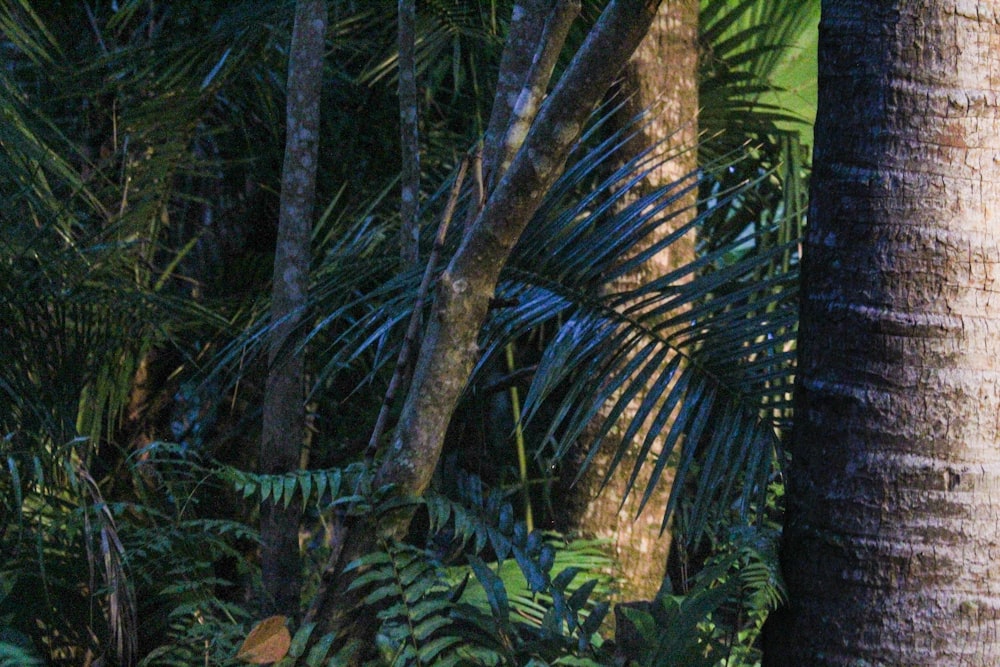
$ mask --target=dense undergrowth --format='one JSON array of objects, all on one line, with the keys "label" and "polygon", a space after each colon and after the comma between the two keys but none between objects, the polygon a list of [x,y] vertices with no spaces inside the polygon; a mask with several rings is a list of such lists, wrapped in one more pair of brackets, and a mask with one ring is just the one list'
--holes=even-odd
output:
[{"label": "dense undergrowth", "polygon": [[[756,665],[761,626],[783,596],[776,555],[781,497],[781,435],[788,424],[796,322],[797,240],[802,230],[807,166],[770,71],[748,69],[755,55],[773,53],[803,20],[761,2],[705,2],[702,169],[611,216],[616,199],[651,163],[641,157],[609,169],[623,137],[601,134],[603,108],[506,267],[481,343],[484,354],[455,418],[432,491],[419,499],[372,487],[370,461],[385,454],[365,447],[412,310],[420,272],[401,269],[393,246],[399,221],[386,201],[397,177],[392,88],[385,85],[394,3],[331,3],[341,10],[332,26],[322,149],[337,158],[322,166],[310,310],[300,342],[308,350],[310,438],[301,471],[278,477],[255,474],[269,274],[272,259],[288,15],[284,2],[43,3],[15,0],[0,7],[0,198],[0,351],[0,665],[431,665]],[[680,471],[672,507],[648,508],[672,517],[682,564],[656,600],[610,606],[619,572],[601,543],[548,529],[559,523],[561,458],[604,403],[620,406],[645,381],[661,389],[643,408],[659,422],[671,453],[648,461]],[[435,189],[421,201],[429,239],[460,154],[478,136],[486,112],[481,80],[500,58],[497,15],[510,10],[505,2],[459,11],[448,2],[427,2],[421,74],[427,82],[423,167]],[[413,513],[413,527],[403,539],[385,539],[353,565],[360,602],[351,612],[374,642],[321,634],[306,618],[337,530],[347,520],[374,524],[398,512]],[[257,522],[261,502],[301,502],[305,586],[297,618],[262,619]],[[670,203],[694,188],[700,195],[694,218],[683,231],[700,239],[697,260],[629,294],[607,294],[601,287],[636,263],[630,248],[670,220]],[[776,34],[754,27],[763,15]]]}]

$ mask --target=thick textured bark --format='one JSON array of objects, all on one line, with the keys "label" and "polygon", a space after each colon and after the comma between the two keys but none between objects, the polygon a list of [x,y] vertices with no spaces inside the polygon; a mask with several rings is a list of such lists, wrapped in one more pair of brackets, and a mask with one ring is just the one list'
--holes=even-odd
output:
[{"label": "thick textured bark", "polygon": [[[271,311],[272,326],[269,357],[269,369],[264,396],[260,470],[264,474],[282,473],[297,469],[306,426],[303,358],[289,342],[291,333],[300,322],[307,295],[310,260],[310,244],[318,152],[321,82],[327,12],[324,0],[297,0],[290,54],[287,100],[285,160],[283,166],[277,243],[274,264]],[[298,534],[301,506],[295,501],[288,505],[265,502],[261,509],[261,556],[266,612],[298,614],[301,579]]]},{"label": "thick textured bark", "polygon": [[1000,569],[996,567],[1000,527],[1000,300],[995,298],[1000,246],[995,217],[1000,208],[1000,29],[1000,2],[830,0],[824,3],[820,32],[820,90],[811,210],[805,247],[797,403],[783,559],[791,603],[768,630],[768,665],[1000,665]]},{"label": "thick textured bark", "polygon": [[[376,486],[392,483],[400,494],[420,495],[426,490],[437,464],[449,422],[478,355],[477,339],[504,262],[550,186],[560,174],[571,147],[579,137],[589,115],[645,34],[659,4],[656,0],[612,0],[554,90],[545,101],[526,137],[507,136],[506,141],[523,143],[441,277],[436,290],[434,308],[421,347],[412,382],[393,440],[376,476]],[[328,579],[338,579],[341,568],[374,544],[370,533],[360,531],[346,540],[343,554],[324,574],[323,592],[310,613],[325,627],[335,627],[343,622],[336,598],[343,593],[343,580],[328,586]],[[407,526],[404,517],[386,530],[399,535]]]},{"label": "thick textured bark", "polygon": [[[633,119],[646,112],[636,135],[622,150],[623,162],[653,148],[650,158],[664,160],[619,201],[623,208],[655,189],[669,185],[697,169],[698,13],[698,0],[675,0],[663,3],[646,36],[626,66],[620,92],[628,98],[618,115],[618,125],[636,131]],[[642,513],[638,514],[643,491],[650,480],[651,462],[646,463],[629,495],[624,494],[647,429],[639,430],[613,477],[601,488],[619,443],[612,432],[574,489],[569,490],[576,509],[575,527],[583,536],[607,538],[622,577],[619,600],[651,600],[659,590],[665,572],[670,546],[670,532],[660,531],[673,477],[667,468]],[[636,270],[607,286],[616,292],[631,290],[667,273],[694,258],[694,234],[666,248]],[[678,212],[671,225],[662,227],[659,235],[645,239],[637,253],[659,241],[694,216],[695,189],[671,210]],[[621,418],[623,424],[631,420],[644,397],[641,393]]]}]

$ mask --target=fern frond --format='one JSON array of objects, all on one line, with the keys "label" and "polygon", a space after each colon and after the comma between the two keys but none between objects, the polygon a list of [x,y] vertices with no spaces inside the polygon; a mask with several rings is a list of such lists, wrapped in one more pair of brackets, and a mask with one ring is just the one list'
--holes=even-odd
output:
[{"label": "fern frond", "polygon": [[360,464],[353,464],[343,468],[317,469],[305,469],[283,474],[260,474],[228,467],[220,467],[216,471],[221,480],[232,485],[235,491],[245,499],[252,499],[256,502],[264,502],[283,503],[286,508],[296,495],[304,507],[308,502],[324,507],[332,502],[342,504],[362,498],[354,496],[354,491],[366,476],[366,468]]},{"label": "fern frond", "polygon": [[480,629],[478,633],[470,633],[468,624],[459,622],[460,610],[454,599],[457,588],[447,584],[442,567],[425,552],[412,546],[391,541],[383,541],[380,550],[366,556],[349,565],[347,569],[361,572],[352,583],[350,588],[365,591],[363,603],[368,610],[374,611],[378,620],[376,643],[385,665],[427,665],[464,659],[470,650],[481,653],[489,650],[489,634]]},{"label": "fern frond", "polygon": [[502,561],[510,556],[512,545],[511,538],[514,527],[514,513],[512,507],[505,499],[509,495],[495,488],[487,490],[478,476],[458,470],[455,477],[457,500],[432,492],[425,495],[424,503],[428,511],[431,531],[439,536],[447,533],[450,539],[457,542],[457,549],[471,548],[473,553],[478,553],[488,546],[492,549],[498,559]]}]

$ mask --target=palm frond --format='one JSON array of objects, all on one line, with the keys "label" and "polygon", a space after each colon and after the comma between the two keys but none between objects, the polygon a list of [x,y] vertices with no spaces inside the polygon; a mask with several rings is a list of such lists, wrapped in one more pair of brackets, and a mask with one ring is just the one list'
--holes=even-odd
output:
[{"label": "palm frond", "polygon": [[643,664],[670,665],[681,663],[687,665],[758,664],[761,652],[755,645],[767,616],[785,602],[785,592],[776,553],[777,535],[775,531],[755,526],[736,529],[721,552],[715,555],[696,576],[689,591],[682,595],[663,593],[645,609],[633,607],[623,609],[624,615],[644,640],[639,651]]},{"label": "palm frond", "polygon": [[[502,277],[497,300],[517,305],[496,311],[484,333],[482,368],[506,341],[520,339],[543,327],[553,331],[540,358],[525,403],[525,421],[546,416],[545,442],[555,442],[552,457],[563,457],[610,400],[612,407],[586,457],[592,457],[637,395],[647,391],[630,423],[620,424],[623,434],[611,470],[643,423],[649,425],[631,481],[642,465],[654,465],[653,479],[644,491],[646,498],[673,456],[679,456],[675,489],[681,488],[699,462],[699,508],[733,508],[745,521],[760,504],[774,453],[781,448],[776,428],[784,426],[789,406],[788,387],[794,362],[796,272],[794,263],[775,271],[775,260],[794,250],[793,243],[760,253],[736,253],[736,243],[708,254],[634,290],[613,292],[609,281],[644,256],[630,249],[661,227],[675,228],[671,206],[696,177],[692,176],[650,194],[612,216],[609,203],[586,197],[547,207],[554,213],[534,221]],[[713,211],[703,207],[690,223],[674,230],[646,252],[661,251],[698,227]],[[601,192],[620,193],[619,181],[630,179],[621,172],[599,186]],[[700,515],[694,529],[700,531],[709,517]],[[750,182],[729,195],[736,196],[755,186]],[[653,451],[657,436],[663,437],[663,451]],[[625,172],[634,171],[641,162],[627,165]],[[759,279],[764,266],[771,277]],[[666,513],[676,506],[676,494]],[[728,203],[720,196],[715,205]]]},{"label": "palm frond", "polygon": [[707,136],[699,151],[703,163],[738,149],[753,157],[740,165],[717,169],[707,167],[702,192],[707,199],[719,191],[728,192],[738,183],[771,172],[763,186],[731,199],[729,207],[718,207],[703,229],[700,241],[709,248],[720,247],[745,234],[763,236],[763,229],[773,224],[785,240],[799,236],[805,212],[804,195],[808,178],[808,155],[816,103],[816,47],[819,1],[811,0],[776,3],[757,0],[701,0],[701,42],[703,54],[700,65],[699,102],[702,108],[698,124]]},{"label": "palm frond", "polygon": [[778,3],[755,0],[701,0],[700,37],[702,48],[700,103],[703,110],[698,122],[712,134],[718,131],[732,132],[733,126],[745,131],[783,130],[808,131],[815,113],[815,43],[820,4],[814,0],[800,0]]},{"label": "palm frond", "polygon": [[[453,94],[457,93],[463,79],[462,70],[474,71],[476,67],[464,60],[483,56],[482,50],[491,48],[498,52],[502,44],[495,26],[486,20],[481,8],[472,3],[456,2],[452,0],[435,0],[421,5],[417,14],[418,22],[417,29],[418,39],[416,56],[418,77],[442,80],[446,74],[452,77]],[[397,60],[398,55],[395,50],[394,32],[386,30],[384,51],[380,58],[374,61],[361,73],[359,80],[366,84],[387,83],[394,85],[398,77]],[[394,3],[385,3],[382,8],[383,20],[390,19],[387,24],[392,25]]]},{"label": "palm frond", "polygon": [[[649,283],[622,293],[609,287],[613,278],[698,230],[716,212],[749,195],[772,175],[768,173],[702,200],[695,217],[641,252],[633,249],[661,229],[677,227],[673,207],[684,193],[701,185],[699,173],[690,174],[613,213],[616,201],[654,165],[643,155],[607,176],[604,165],[625,138],[621,135],[582,145],[516,248],[498,286],[497,302],[480,340],[482,356],[473,385],[508,343],[547,332],[524,406],[525,423],[545,419],[535,455],[557,459],[564,456],[606,403],[613,406],[589,455],[614,431],[618,448],[625,448],[645,421],[651,427],[636,466],[655,466],[650,487],[634,490],[647,495],[667,465],[678,465],[676,490],[690,480],[698,483],[695,531],[723,515],[748,520],[761,510],[774,456],[780,451],[780,429],[787,425],[796,328],[797,241],[794,235],[775,245],[777,223],[762,223],[760,235],[737,238]],[[319,267],[311,308],[323,314],[303,336],[324,359],[323,382],[360,364],[365,386],[395,357],[418,281],[417,272],[398,272],[393,259],[377,260],[369,240],[392,237],[372,226],[326,255]],[[649,390],[630,423],[616,423],[639,390]],[[263,340],[264,322],[242,342]],[[664,522],[676,506],[678,490],[666,511]],[[654,443],[657,436],[664,437],[662,452]]]}]

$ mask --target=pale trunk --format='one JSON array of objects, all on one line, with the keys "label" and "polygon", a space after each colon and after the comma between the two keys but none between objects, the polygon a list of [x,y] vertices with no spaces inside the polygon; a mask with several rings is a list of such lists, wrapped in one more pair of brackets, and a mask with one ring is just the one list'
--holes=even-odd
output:
[{"label": "pale trunk", "polygon": [[1000,248],[994,217],[1000,209],[1000,2],[830,0],[824,3],[820,32],[820,91],[811,211],[806,242],[796,416],[783,561],[792,602],[768,630],[768,665],[1000,665],[1000,569],[995,565],[1000,546],[1000,300],[995,297]]},{"label": "pale trunk", "polygon": [[[624,69],[621,92],[628,100],[617,115],[619,125],[638,134],[623,148],[622,162],[653,148],[650,158],[663,161],[618,201],[621,209],[654,190],[693,174],[697,167],[697,128],[698,0],[677,0],[662,3],[647,35]],[[668,467],[640,515],[638,507],[655,461],[647,460],[628,497],[625,491],[647,429],[641,428],[611,479],[602,490],[601,486],[619,443],[613,430],[575,488],[569,491],[578,507],[575,527],[583,536],[605,538],[620,570],[621,583],[617,598],[623,601],[654,599],[665,573],[670,546],[670,531],[661,529],[674,475]],[[607,286],[613,292],[632,290],[694,259],[694,237],[689,235],[659,253],[635,271]],[[677,215],[634,250],[638,253],[659,241],[693,218],[696,193],[693,189],[671,209]],[[621,417],[622,425],[633,419],[644,394],[640,393]],[[605,418],[613,406],[612,400],[599,417]],[[645,116],[635,125],[635,118],[645,112]]]},{"label": "pale trunk", "polygon": [[[286,141],[272,290],[269,368],[264,397],[260,471],[266,474],[285,473],[297,469],[306,426],[304,364],[301,354],[296,351],[292,334],[301,321],[306,302],[311,254],[310,246],[319,132],[319,106],[326,20],[325,0],[298,0],[289,59]],[[266,502],[261,506],[261,560],[266,610],[286,614],[298,614],[301,580],[298,532],[301,509],[298,500],[289,504]]]}]

